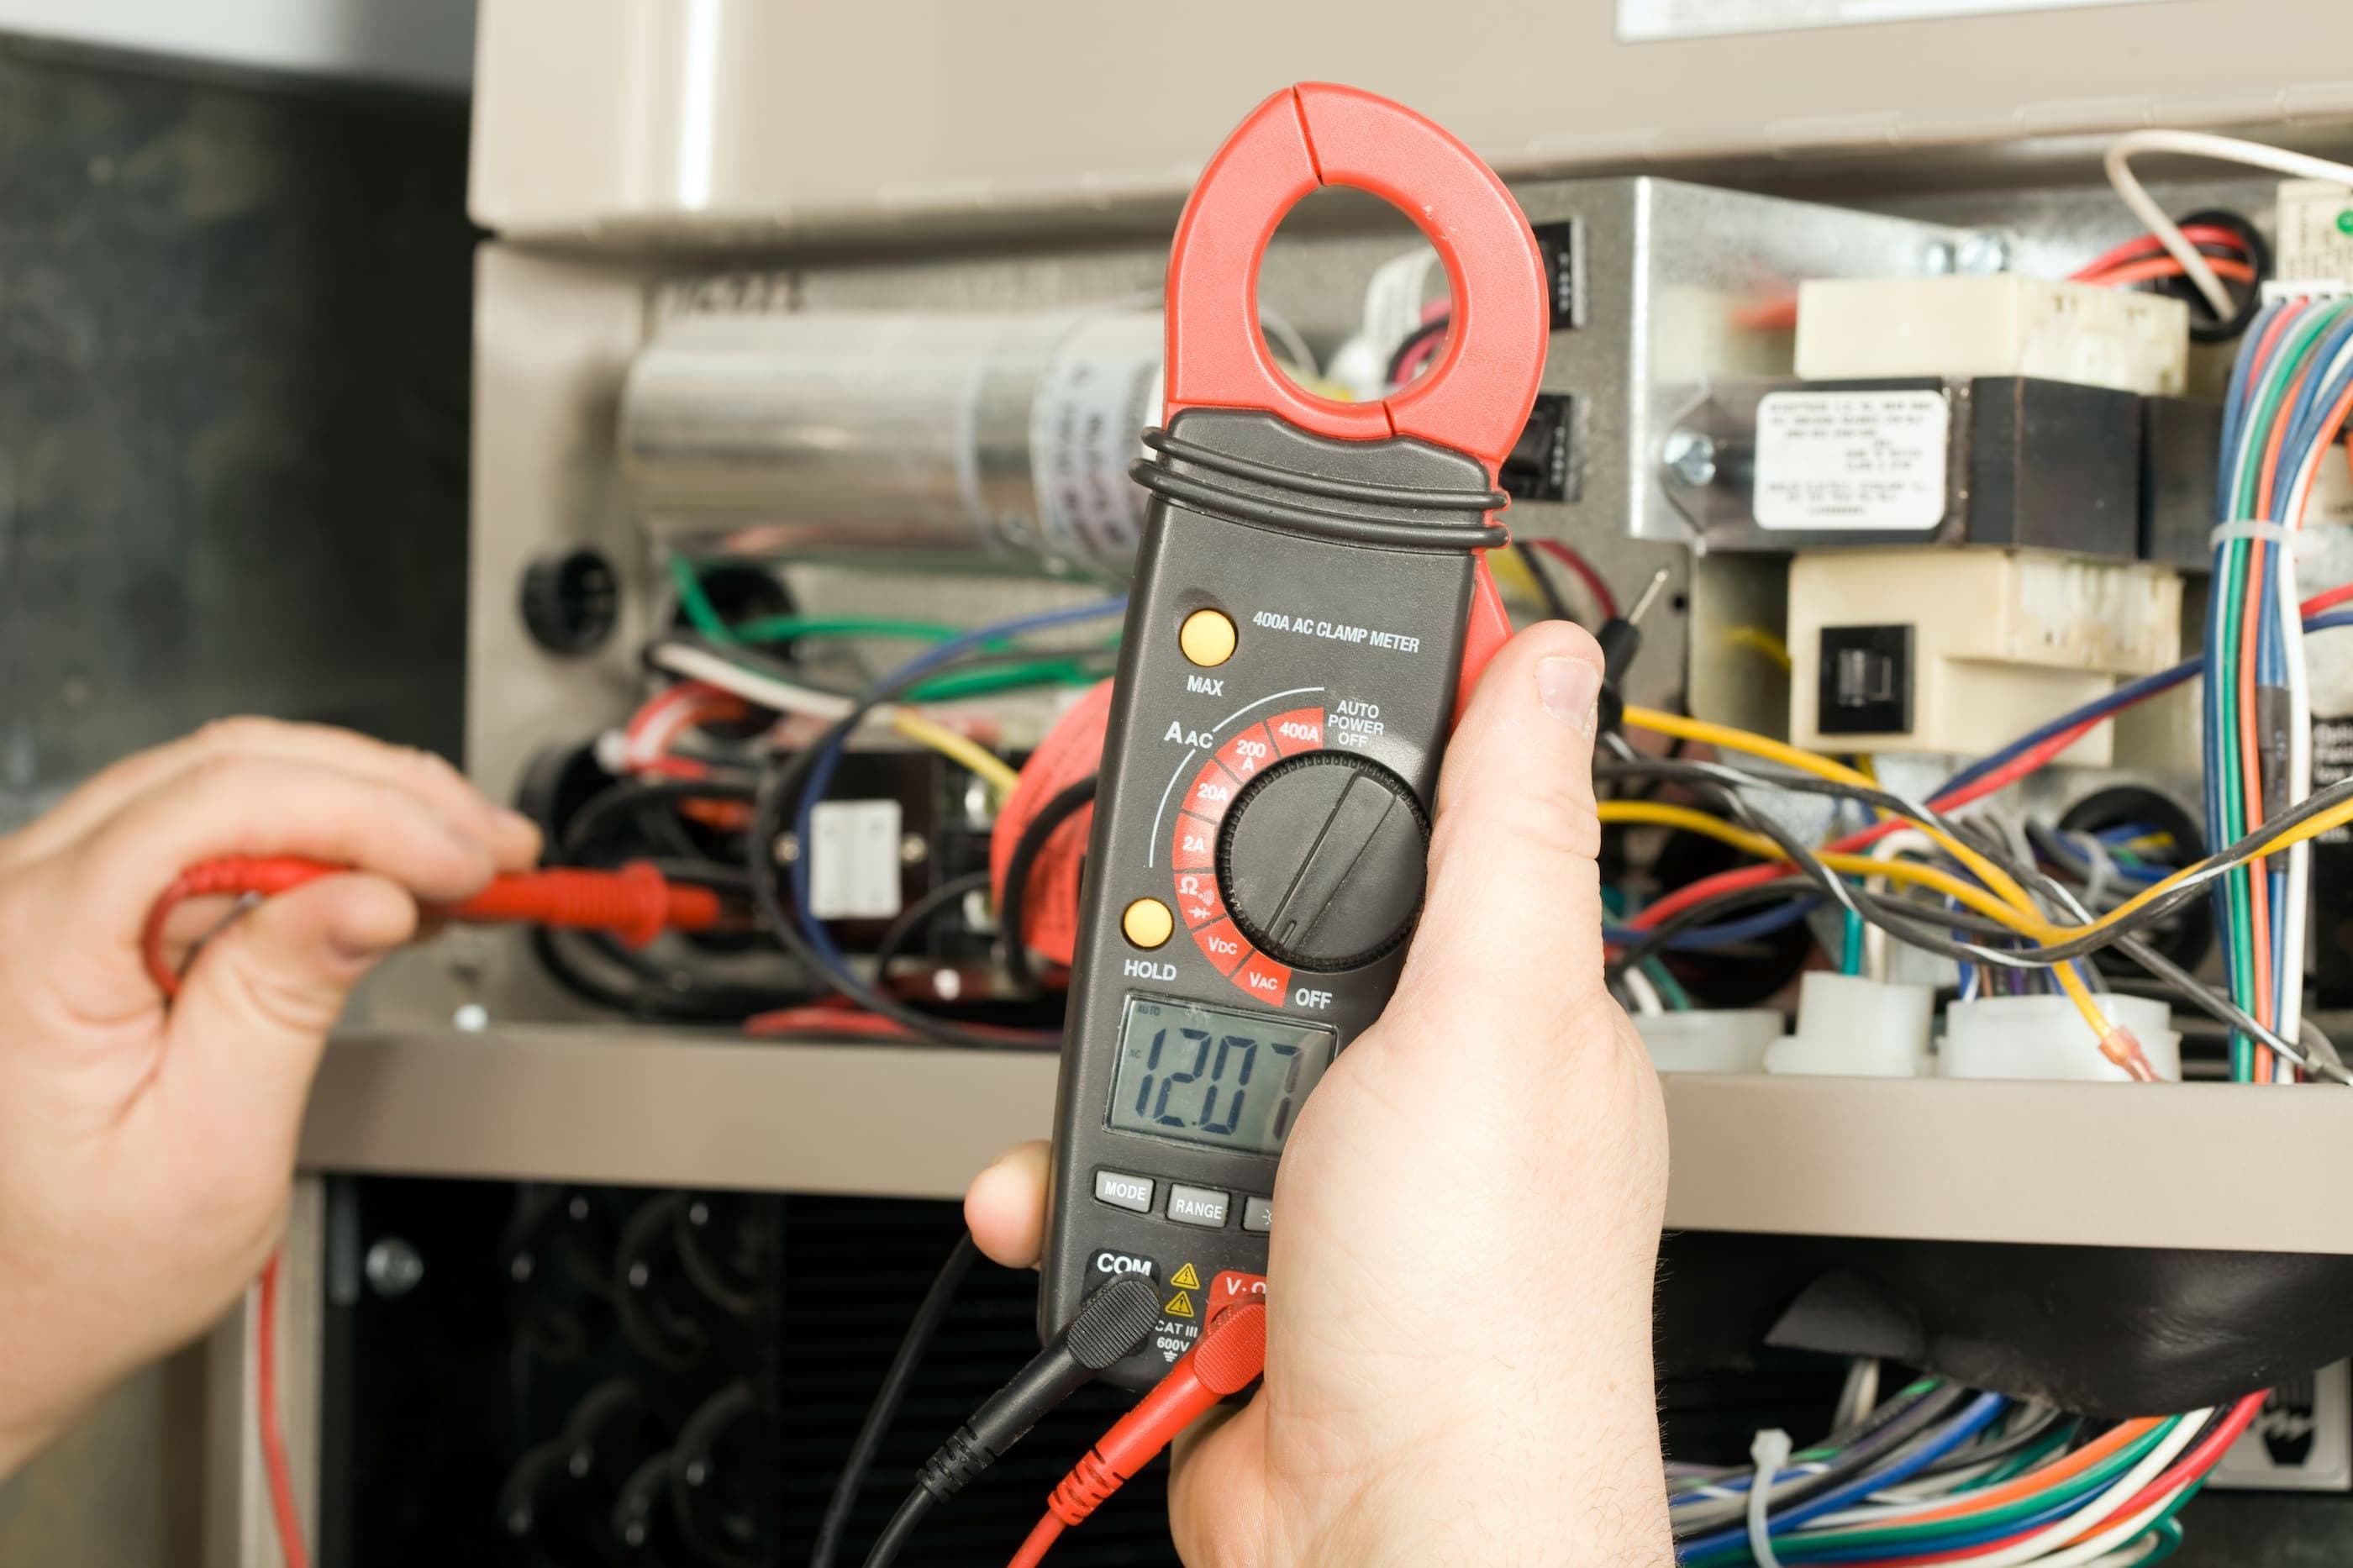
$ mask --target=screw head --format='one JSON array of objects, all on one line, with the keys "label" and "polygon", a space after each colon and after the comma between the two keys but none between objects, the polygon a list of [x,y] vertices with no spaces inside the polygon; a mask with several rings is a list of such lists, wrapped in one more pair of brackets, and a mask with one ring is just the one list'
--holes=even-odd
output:
[{"label": "screw head", "polygon": [[1678,429],[1668,436],[1662,449],[1662,461],[1670,482],[1683,488],[1704,488],[1714,483],[1718,474],[1717,448],[1714,438],[1700,433]]},{"label": "screw head", "polygon": [[421,1281],[425,1269],[421,1256],[412,1245],[398,1237],[385,1237],[371,1246],[364,1259],[364,1275],[369,1285],[380,1298],[396,1299],[410,1293]]},{"label": "screw head", "polygon": [[930,847],[926,839],[919,835],[911,833],[902,836],[900,847],[900,858],[903,864],[912,865],[921,864],[929,858]]},{"label": "screw head", "polygon": [[1989,276],[2009,271],[2012,258],[2012,246],[2007,236],[1994,231],[1979,231],[1964,237],[1954,254],[1954,265],[1957,271],[1966,276]]},{"label": "screw head", "polygon": [[452,1026],[459,1032],[477,1033],[485,1029],[489,1022],[489,1015],[486,1008],[479,1003],[467,1003],[457,1008],[452,1016]]}]

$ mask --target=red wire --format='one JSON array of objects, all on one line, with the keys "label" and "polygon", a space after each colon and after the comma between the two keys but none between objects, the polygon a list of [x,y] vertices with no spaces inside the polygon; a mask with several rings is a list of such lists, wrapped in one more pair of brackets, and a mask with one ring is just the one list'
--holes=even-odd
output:
[{"label": "red wire", "polygon": [[[2169,256],[2126,264],[2107,271],[2073,279],[2100,287],[2119,287],[2140,282],[2186,276],[2186,268]],[[2210,267],[2220,278],[2241,283],[2252,283],[2256,279],[2253,268],[2246,264],[2225,258],[2209,258]]]},{"label": "red wire", "polygon": [[1606,619],[1616,619],[1620,612],[1618,599],[1598,570],[1580,553],[1560,542],[1546,539],[1535,539],[1524,542],[1530,547],[1555,560],[1579,578]]},{"label": "red wire", "polygon": [[[2122,265],[2146,258],[2170,257],[2160,239],[2151,233],[2126,242],[2094,258],[2070,276],[2072,280],[2085,281]],[[2182,237],[2193,246],[2211,244],[2227,247],[2244,254],[2245,239],[2233,230],[2221,226],[2201,225],[2182,228]]]},{"label": "red wire", "polygon": [[256,1375],[259,1431],[270,1502],[284,1563],[290,1568],[308,1568],[307,1546],[297,1506],[290,1466],[280,1421],[276,1356],[278,1296],[282,1254],[273,1254],[259,1275],[256,1328]]},{"label": "red wire", "polygon": [[1065,1527],[1060,1518],[1050,1512],[1042,1517],[1008,1563],[1008,1568],[1038,1568],[1053,1544],[1064,1531]]}]

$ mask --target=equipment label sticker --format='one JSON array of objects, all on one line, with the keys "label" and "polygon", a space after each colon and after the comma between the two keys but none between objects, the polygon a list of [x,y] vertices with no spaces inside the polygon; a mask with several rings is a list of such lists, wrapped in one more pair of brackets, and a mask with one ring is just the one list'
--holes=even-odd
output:
[{"label": "equipment label sticker", "polygon": [[2150,0],[1617,0],[1617,38],[1632,43],[1724,35],[1861,25],[1864,24],[2154,3]]},{"label": "equipment label sticker", "polygon": [[1942,393],[1923,390],[1896,392],[1778,391],[1758,405],[1753,509],[1757,525],[1769,530],[1849,531],[1924,531],[1935,528],[1946,516],[1950,409]]},{"label": "equipment label sticker", "polygon": [[1128,477],[1128,465],[1144,454],[1140,433],[1158,421],[1161,398],[1162,316],[1128,312],[1091,319],[1074,329],[1044,369],[1032,404],[1029,437],[1040,528],[1051,548],[1067,558],[1124,570],[1132,561],[1143,530],[1146,496]]}]

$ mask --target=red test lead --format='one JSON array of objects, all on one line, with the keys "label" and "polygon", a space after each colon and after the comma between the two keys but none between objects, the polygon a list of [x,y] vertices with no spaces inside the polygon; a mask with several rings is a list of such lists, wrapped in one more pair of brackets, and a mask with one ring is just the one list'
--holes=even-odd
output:
[{"label": "red test lead", "polygon": [[1077,1526],[1169,1445],[1178,1433],[1228,1395],[1239,1393],[1262,1373],[1265,1352],[1264,1302],[1255,1300],[1219,1313],[1161,1382],[1105,1433],[1054,1489],[1044,1516],[1010,1562],[1008,1568],[1035,1568],[1065,1529]]},{"label": "red test lead", "polygon": [[[474,897],[437,910],[451,919],[478,923],[513,922],[607,931],[632,946],[645,946],[666,930],[705,931],[719,925],[723,911],[718,895],[706,888],[672,884],[653,866],[636,861],[612,871],[562,868],[500,875]],[[352,868],[296,857],[229,857],[202,863],[185,870],[152,905],[142,933],[142,952],[148,973],[167,997],[177,994],[180,978],[164,957],[164,927],[173,910],[185,900],[206,896],[269,897]]]}]

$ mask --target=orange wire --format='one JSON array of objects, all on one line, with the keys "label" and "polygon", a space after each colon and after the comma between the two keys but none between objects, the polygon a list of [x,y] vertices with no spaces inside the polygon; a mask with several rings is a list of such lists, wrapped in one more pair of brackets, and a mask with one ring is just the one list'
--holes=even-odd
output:
[{"label": "orange wire", "polygon": [[2095,1440],[2052,1463],[2028,1472],[2000,1486],[1972,1491],[1962,1500],[1924,1513],[1905,1515],[1901,1522],[1907,1526],[1977,1512],[2042,1490],[2095,1465],[2161,1425],[2160,1418],[2139,1418],[2123,1423]]}]

